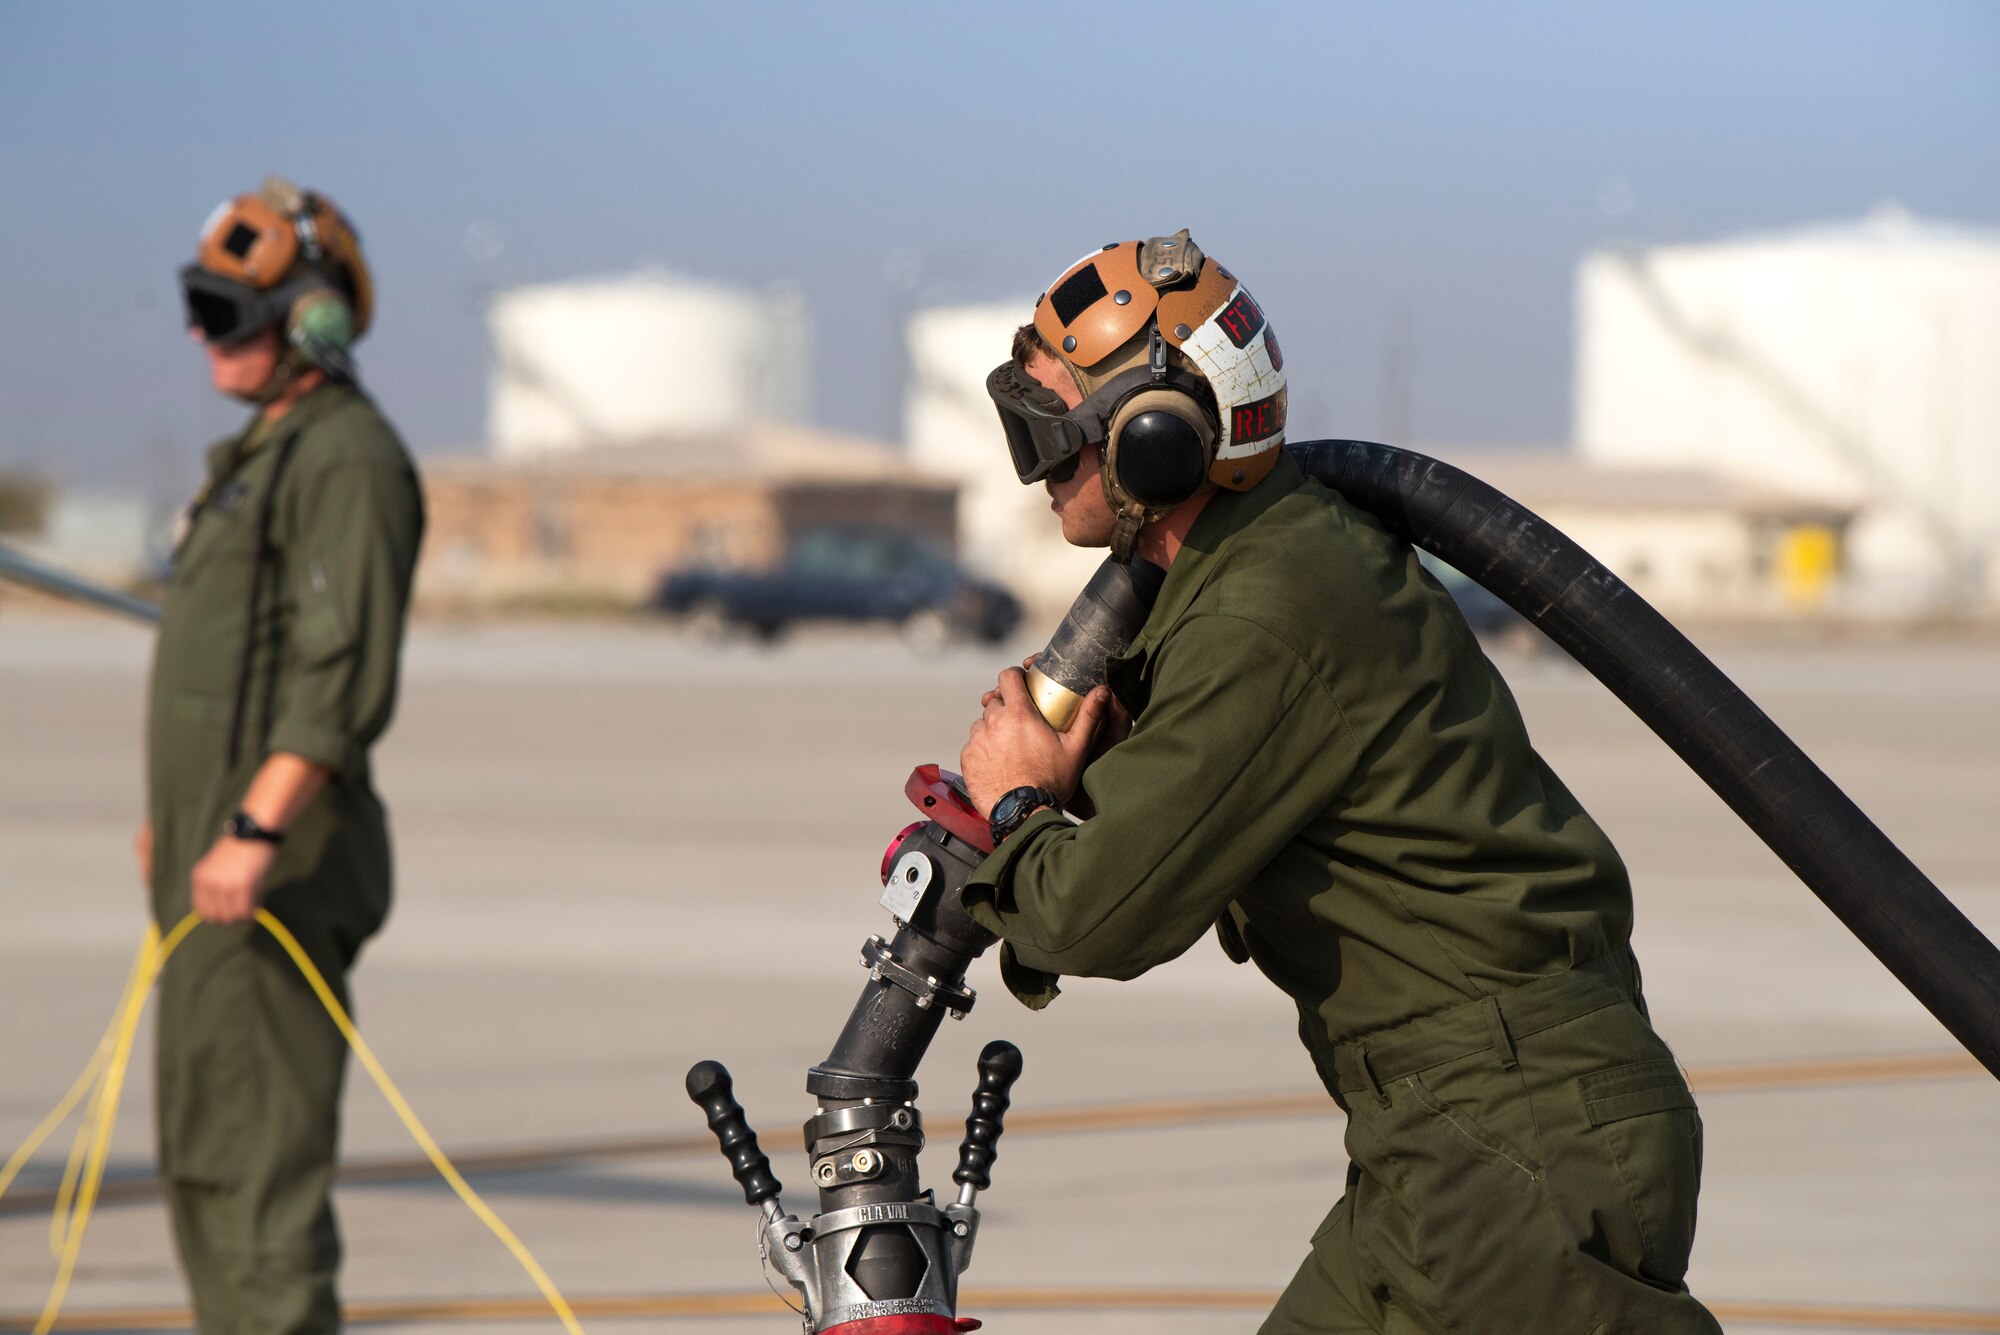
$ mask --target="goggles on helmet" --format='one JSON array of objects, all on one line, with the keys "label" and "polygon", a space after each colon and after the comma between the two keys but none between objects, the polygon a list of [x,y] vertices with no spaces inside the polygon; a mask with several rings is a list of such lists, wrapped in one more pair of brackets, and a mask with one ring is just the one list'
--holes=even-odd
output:
[{"label": "goggles on helmet", "polygon": [[217,346],[231,346],[242,343],[275,323],[274,307],[269,295],[238,281],[206,270],[196,263],[182,267],[180,276],[188,327],[199,330],[204,341]]},{"label": "goggles on helmet", "polygon": [[1082,446],[1103,440],[1104,419],[1098,415],[1092,423],[1072,414],[1055,392],[1035,381],[1010,359],[994,369],[987,379],[987,392],[997,406],[1016,474],[1024,485],[1048,479],[1065,482],[1074,473]]},{"label": "goggles on helmet", "polygon": [[1158,372],[1144,364],[1113,377],[1071,409],[1066,410],[1059,395],[1036,381],[1011,359],[997,367],[987,378],[987,392],[997,406],[1017,476],[1024,485],[1046,480],[1065,482],[1074,474],[1081,450],[1086,446],[1103,446],[1109,435],[1109,426],[1121,403],[1132,393],[1150,386],[1188,387],[1188,377],[1174,372]]}]

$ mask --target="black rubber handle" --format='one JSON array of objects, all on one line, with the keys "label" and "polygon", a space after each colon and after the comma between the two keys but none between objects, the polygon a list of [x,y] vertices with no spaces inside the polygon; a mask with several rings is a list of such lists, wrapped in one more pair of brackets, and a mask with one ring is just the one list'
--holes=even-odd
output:
[{"label": "black rubber handle", "polygon": [[722,1152],[730,1162],[734,1179],[744,1190],[746,1203],[755,1206],[778,1196],[782,1186],[771,1172],[769,1160],[760,1148],[741,1105],[734,1096],[731,1076],[719,1062],[703,1061],[690,1068],[685,1084],[690,1098],[705,1111],[709,1128],[716,1136]]},{"label": "black rubber handle", "polygon": [[1010,1104],[1010,1090],[1024,1068],[1022,1056],[1017,1046],[1003,1040],[994,1040],[983,1049],[978,1060],[980,1079],[973,1098],[973,1109],[967,1120],[965,1137],[960,1147],[958,1167],[953,1175],[954,1182],[983,1190],[990,1186],[990,1167],[997,1154],[997,1143],[1003,1131],[1003,1117]]}]

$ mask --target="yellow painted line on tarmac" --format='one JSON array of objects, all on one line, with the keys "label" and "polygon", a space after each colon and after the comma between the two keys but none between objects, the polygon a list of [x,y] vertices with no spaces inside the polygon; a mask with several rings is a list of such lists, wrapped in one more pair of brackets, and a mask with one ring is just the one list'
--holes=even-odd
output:
[{"label": "yellow painted line on tarmac", "polygon": [[[1317,1091],[1271,1095],[1160,1100],[1048,1109],[1015,1107],[1008,1115],[1008,1135],[1067,1134],[1321,1116],[1338,1112],[1326,1094]],[[1963,1052],[1936,1052],[1869,1057],[1731,1064],[1690,1068],[1689,1081],[1697,1093],[1716,1094],[1855,1086],[1969,1077],[1985,1073],[1975,1058]],[[457,1153],[452,1159],[463,1174],[476,1175],[625,1159],[717,1153],[712,1134],[700,1133],[563,1141]],[[389,1183],[428,1179],[435,1170],[420,1155],[348,1160],[339,1171],[342,1184]],[[130,1178],[105,1181],[98,1194],[99,1205],[155,1199],[160,1193],[156,1178]],[[53,1188],[16,1190],[0,1201],[0,1216],[50,1209],[56,1196]],[[760,1138],[770,1151],[803,1149],[800,1130],[786,1126]]]},{"label": "yellow painted line on tarmac", "polygon": [[[1226,1289],[1102,1288],[965,1290],[960,1309],[969,1314],[1015,1311],[1266,1311],[1276,1302],[1276,1292]],[[1725,1301],[1708,1304],[1717,1319],[1736,1324],[1863,1331],[2000,1332],[2000,1312],[1911,1307]],[[769,1291],[572,1297],[571,1306],[579,1318],[601,1320],[759,1316],[784,1313],[787,1307]],[[548,1306],[538,1298],[350,1302],[343,1312],[348,1325],[412,1324],[549,1319]],[[102,1332],[192,1328],[192,1315],[185,1307],[74,1309],[58,1319],[55,1330]],[[31,1314],[0,1314],[0,1332],[32,1330],[35,1319]]]},{"label": "yellow painted line on tarmac", "polygon": [[1965,1051],[1918,1054],[1901,1054],[1873,1057],[1736,1064],[1691,1068],[1688,1073],[1691,1086],[1698,1092],[1760,1091],[1845,1085],[1863,1085],[1970,1076],[1985,1073],[1978,1060]]},{"label": "yellow painted line on tarmac", "polygon": [[1870,1331],[1969,1332],[2000,1332],[2000,1312],[1923,1308],[1736,1302],[1708,1303],[1711,1312],[1721,1321],[1741,1324],[1786,1327],[1810,1327]]}]

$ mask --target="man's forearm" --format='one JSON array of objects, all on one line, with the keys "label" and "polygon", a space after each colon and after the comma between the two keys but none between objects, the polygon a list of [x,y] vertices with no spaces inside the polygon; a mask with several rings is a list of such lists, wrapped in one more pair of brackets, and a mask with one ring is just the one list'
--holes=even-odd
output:
[{"label": "man's forearm", "polygon": [[266,758],[253,778],[241,804],[243,810],[261,826],[279,831],[288,829],[300,813],[326,784],[331,771],[324,765],[287,752],[274,752]]},{"label": "man's forearm", "polygon": [[[237,837],[218,831],[218,839],[189,872],[191,908],[208,922],[227,925],[248,921],[257,910],[259,893],[278,853],[271,841]],[[261,828],[283,834],[313,798],[327,784],[329,768],[292,753],[274,752],[263,761],[243,798],[241,808]]]}]

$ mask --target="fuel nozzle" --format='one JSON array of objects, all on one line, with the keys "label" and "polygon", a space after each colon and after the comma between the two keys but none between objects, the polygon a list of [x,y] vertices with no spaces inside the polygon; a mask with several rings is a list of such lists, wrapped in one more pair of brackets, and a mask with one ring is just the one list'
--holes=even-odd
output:
[{"label": "fuel nozzle", "polygon": [[[993,846],[990,824],[969,798],[959,777],[933,764],[913,770],[904,790],[923,818],[899,831],[882,858],[883,904],[898,924],[892,941],[872,936],[861,951],[868,981],[826,1059],[809,1070],[805,1086],[818,1106],[802,1128],[820,1208],[804,1223],[778,1204],[779,1186],[720,1064],[704,1061],[688,1072],[688,1094],[701,1106],[747,1202],[762,1210],[761,1255],[800,1291],[812,1335],[861,1335],[864,1330],[967,1331],[978,1323],[956,1315],[958,1279],[969,1263],[979,1224],[978,1193],[987,1188],[1012,1091],[1023,1065],[1019,1049],[1007,1042],[990,1042],[978,1057],[979,1078],[953,1178],[960,1190],[947,1204],[920,1183],[918,1157],[925,1141],[914,1076],[945,1015],[963,1017],[976,999],[965,978],[972,962],[998,939],[968,913],[960,894]],[[1088,691],[1105,680],[1106,660],[1127,650],[1143,626],[1165,576],[1156,566],[1107,562],[1091,581],[1028,674],[1037,706],[1056,729],[1069,727]]]}]

